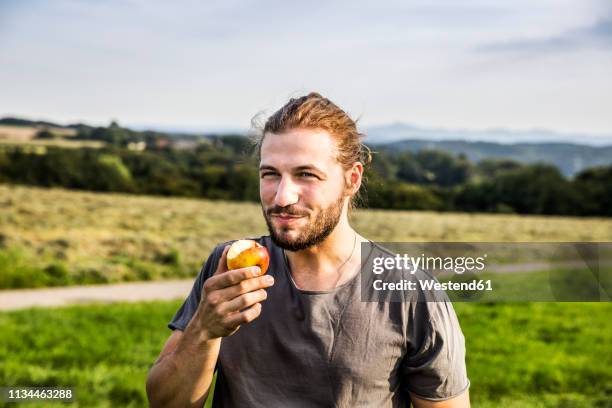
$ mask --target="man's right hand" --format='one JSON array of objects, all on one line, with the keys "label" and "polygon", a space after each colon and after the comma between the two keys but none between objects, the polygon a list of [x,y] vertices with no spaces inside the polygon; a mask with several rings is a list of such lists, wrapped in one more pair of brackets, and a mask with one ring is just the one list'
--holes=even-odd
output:
[{"label": "man's right hand", "polygon": [[227,253],[229,249],[229,245],[225,247],[215,273],[204,284],[198,312],[202,330],[206,331],[206,338],[213,339],[231,335],[237,331],[241,325],[252,321],[260,315],[262,307],[260,303],[267,298],[267,293],[264,289],[274,285],[274,278],[269,275],[262,275],[261,269],[257,266],[231,270],[227,270]]},{"label": "man's right hand", "polygon": [[261,311],[261,302],[267,298],[265,288],[272,286],[274,281],[271,276],[263,276],[259,266],[234,270],[227,270],[227,253],[230,246],[226,246],[223,252],[215,273],[204,284],[199,306],[185,330],[175,330],[166,343],[158,359],[150,371],[147,381],[147,393],[151,407],[202,407],[208,396],[221,345],[221,337],[228,336],[237,331],[240,325],[256,319]]}]

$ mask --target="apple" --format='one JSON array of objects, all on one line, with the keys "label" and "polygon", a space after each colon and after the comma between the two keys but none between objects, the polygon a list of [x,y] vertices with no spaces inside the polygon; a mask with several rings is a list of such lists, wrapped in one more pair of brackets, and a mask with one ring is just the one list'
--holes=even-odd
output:
[{"label": "apple", "polygon": [[252,240],[238,240],[231,245],[227,255],[227,267],[231,270],[254,266],[259,266],[262,271],[262,275],[266,273],[269,263],[270,258],[267,248]]}]

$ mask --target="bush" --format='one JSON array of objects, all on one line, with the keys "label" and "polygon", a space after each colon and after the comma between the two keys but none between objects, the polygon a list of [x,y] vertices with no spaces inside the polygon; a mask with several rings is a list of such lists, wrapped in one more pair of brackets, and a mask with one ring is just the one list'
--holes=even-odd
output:
[{"label": "bush", "polygon": [[25,288],[46,287],[50,282],[50,278],[43,270],[30,264],[25,256],[18,249],[0,250],[0,289],[15,288]]},{"label": "bush", "polygon": [[53,263],[44,268],[45,275],[47,275],[47,279],[49,283],[49,286],[62,286],[69,285],[72,280],[69,274],[68,270],[64,264],[60,263]]}]

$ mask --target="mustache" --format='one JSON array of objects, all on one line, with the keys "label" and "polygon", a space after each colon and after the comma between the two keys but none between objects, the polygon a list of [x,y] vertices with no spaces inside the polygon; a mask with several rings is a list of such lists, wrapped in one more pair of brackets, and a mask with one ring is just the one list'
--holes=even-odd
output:
[{"label": "mustache", "polygon": [[307,216],[309,212],[303,211],[299,211],[301,210],[291,207],[286,207],[274,206],[272,207],[271,207],[266,210],[266,214],[269,216],[279,215],[281,214],[289,216]]}]

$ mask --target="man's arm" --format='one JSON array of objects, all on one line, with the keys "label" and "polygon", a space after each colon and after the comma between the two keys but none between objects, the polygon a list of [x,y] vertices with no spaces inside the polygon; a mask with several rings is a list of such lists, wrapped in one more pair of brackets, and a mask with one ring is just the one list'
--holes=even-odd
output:
[{"label": "man's arm", "polygon": [[467,390],[459,395],[450,399],[442,401],[435,401],[425,400],[420,398],[412,393],[410,393],[414,408],[470,408],[469,391]]},{"label": "man's arm", "polygon": [[261,303],[267,296],[265,289],[273,284],[269,276],[263,276],[259,266],[228,271],[225,265],[228,248],[226,246],[214,274],[204,284],[201,298],[196,311],[184,331],[175,330],[166,343],[158,359],[149,372],[146,385],[150,406],[155,407],[201,407],[208,395],[221,344],[221,338],[235,333],[241,325],[252,321],[258,317],[261,311]]},{"label": "man's arm", "polygon": [[409,392],[415,408],[465,408],[470,406],[468,389],[470,384],[468,379],[465,355],[465,339],[461,330],[458,319],[450,302],[435,301],[437,302],[418,302],[411,304],[408,310],[410,318],[408,327],[409,351],[403,362],[404,384],[404,390]]},{"label": "man's arm", "polygon": [[[212,339],[207,339],[196,326],[190,324],[185,331],[175,330],[167,341],[158,359],[150,371],[147,380],[147,393],[151,407],[202,407],[208,395],[220,347],[220,338]],[[198,317],[196,313],[192,322],[196,322]]]}]

